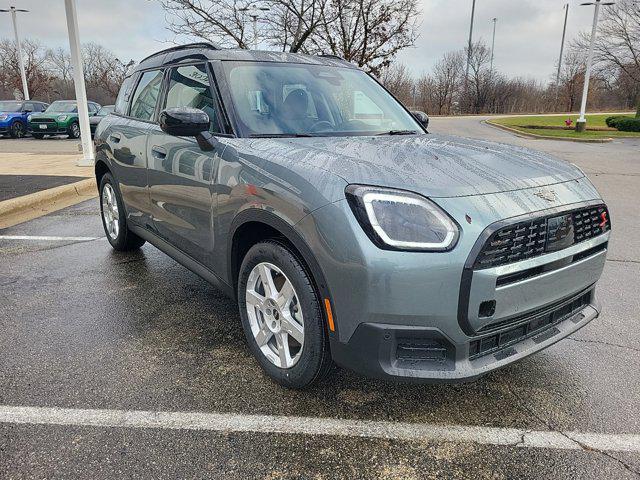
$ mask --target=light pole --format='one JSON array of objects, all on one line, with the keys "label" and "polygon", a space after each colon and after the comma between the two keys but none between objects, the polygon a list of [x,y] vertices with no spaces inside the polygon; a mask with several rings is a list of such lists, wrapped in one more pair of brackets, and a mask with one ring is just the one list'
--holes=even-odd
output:
[{"label": "light pole", "polygon": [[472,48],[472,38],[475,10],[476,0],[473,0],[472,5],[472,10],[471,15],[469,35],[467,53],[467,58],[465,74],[465,91],[468,84],[468,78],[471,58]]},{"label": "light pole", "polygon": [[16,15],[17,12],[28,12],[28,10],[21,9],[17,9],[12,5],[9,10],[4,9],[0,9],[0,12],[10,12],[12,17],[13,28],[14,32],[16,45],[19,68],[21,76],[23,91],[23,95],[25,101],[30,99],[27,82],[26,75],[23,62],[22,49],[20,40],[18,30]]},{"label": "light pole", "polygon": [[569,4],[567,3],[564,8],[565,10],[565,14],[563,30],[559,57],[558,64],[556,80],[556,101],[558,98],[560,77],[564,46],[566,33],[566,29],[568,16]]},{"label": "light pole", "polygon": [[262,12],[266,12],[270,11],[270,8],[265,6],[257,6],[253,3],[246,7],[240,8],[238,11],[245,13],[252,19],[253,27],[253,49],[257,51],[258,43],[258,38],[257,23],[260,16]]},{"label": "light pole", "polygon": [[576,131],[583,132],[586,128],[586,121],[585,114],[588,92],[593,54],[594,45],[597,32],[597,26],[599,15],[599,9],[602,4],[606,6],[615,4],[615,2],[603,2],[600,0],[594,0],[596,1],[582,3],[579,5],[595,5],[593,22],[590,42],[585,73],[585,77],[584,81],[580,114],[580,116],[576,123]]},{"label": "light pole", "polygon": [[83,65],[81,55],[81,46],[79,38],[78,23],[76,4],[76,0],[65,0],[65,7],[74,79],[74,83],[81,135],[81,141],[83,154],[83,158],[78,161],[78,166],[90,166],[94,164],[95,158],[91,139],[86,91],[84,79]]},{"label": "light pole", "polygon": [[495,40],[496,28],[497,18],[494,17],[492,20],[493,24],[492,46],[491,49],[490,70],[492,77],[493,75],[493,64],[494,58]]}]

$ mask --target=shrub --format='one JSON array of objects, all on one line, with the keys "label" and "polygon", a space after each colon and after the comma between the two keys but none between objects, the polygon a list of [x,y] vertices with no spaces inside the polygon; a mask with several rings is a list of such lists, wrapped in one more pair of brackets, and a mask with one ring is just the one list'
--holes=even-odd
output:
[{"label": "shrub", "polygon": [[627,117],[621,119],[616,122],[616,127],[619,131],[632,132],[640,132],[640,118]]},{"label": "shrub", "polygon": [[617,115],[615,115],[613,116],[606,117],[605,122],[608,127],[612,128],[616,128],[617,124],[617,122],[621,119],[626,118],[630,118],[628,117]]}]

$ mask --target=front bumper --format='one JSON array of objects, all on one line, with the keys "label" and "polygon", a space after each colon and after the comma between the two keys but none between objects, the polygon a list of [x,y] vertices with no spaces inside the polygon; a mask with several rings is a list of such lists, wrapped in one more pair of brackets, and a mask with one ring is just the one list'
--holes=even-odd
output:
[{"label": "front bumper", "polygon": [[[548,312],[549,318],[533,315],[524,319],[516,326],[511,326],[458,343],[447,337],[438,329],[430,328],[405,327],[386,324],[360,324],[348,343],[332,342],[331,347],[333,359],[337,364],[367,376],[377,378],[430,382],[460,382],[471,381],[481,376],[546,348],[578,330],[599,316],[600,308],[594,297],[594,289],[582,294],[589,299],[589,303],[563,316],[552,318],[561,312],[562,306]],[[480,353],[478,346],[486,342],[494,347]],[[536,324],[550,321],[536,328]]]},{"label": "front bumper", "polygon": [[[494,268],[468,271],[468,261],[476,255],[474,248],[487,230],[498,222],[517,222],[522,215],[555,215],[603,202],[587,179],[554,185],[560,205],[549,209],[548,202],[527,191],[508,192],[481,196],[433,199],[463,227],[457,247],[446,253],[383,251],[373,245],[354,218],[346,202],[340,201],[317,210],[298,224],[321,267],[329,289],[336,328],[329,336],[334,360],[342,366],[376,377],[433,381],[457,381],[471,379],[543,349],[575,331],[598,316],[600,310],[595,300],[595,286],[604,268],[610,231],[566,248]],[[335,238],[322,234],[327,231],[336,232]]]},{"label": "front bumper", "polygon": [[28,130],[33,133],[38,133],[51,135],[62,134],[68,134],[68,125],[63,123],[55,122],[39,123],[29,122],[29,126]]},{"label": "front bumper", "polygon": [[0,121],[0,134],[3,134],[10,133],[11,122],[7,121]]}]

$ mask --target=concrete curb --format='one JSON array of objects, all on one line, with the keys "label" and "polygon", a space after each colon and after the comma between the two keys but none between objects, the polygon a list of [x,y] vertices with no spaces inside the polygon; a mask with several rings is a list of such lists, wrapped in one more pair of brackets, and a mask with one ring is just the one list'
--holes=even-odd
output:
[{"label": "concrete curb", "polygon": [[[610,137],[606,138],[594,138],[586,139],[563,137],[559,137],[543,135],[534,134],[526,132],[490,121],[491,120],[485,120],[481,122],[491,126],[517,135],[523,137],[537,139],[568,141],[583,143],[608,143],[614,140]],[[620,137],[624,139],[628,137]]]},{"label": "concrete curb", "polygon": [[17,224],[78,203],[96,197],[98,192],[95,179],[89,178],[77,182],[40,191],[0,202],[0,228],[6,228]]}]

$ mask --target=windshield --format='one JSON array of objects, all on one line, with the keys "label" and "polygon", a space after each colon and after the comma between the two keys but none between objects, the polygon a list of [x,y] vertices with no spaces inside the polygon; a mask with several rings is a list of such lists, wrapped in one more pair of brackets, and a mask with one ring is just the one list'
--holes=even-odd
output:
[{"label": "windshield", "polygon": [[77,106],[76,102],[58,101],[54,101],[45,111],[45,113],[77,113]]},{"label": "windshield", "polygon": [[22,110],[22,102],[10,101],[0,101],[0,112],[21,112]]},{"label": "windshield", "polygon": [[114,106],[104,106],[100,108],[96,115],[99,116],[105,116],[113,112],[114,110]]},{"label": "windshield", "polygon": [[236,62],[223,62],[242,136],[340,136],[423,133],[422,129],[408,112],[374,80],[362,71],[356,69],[299,64]]}]

